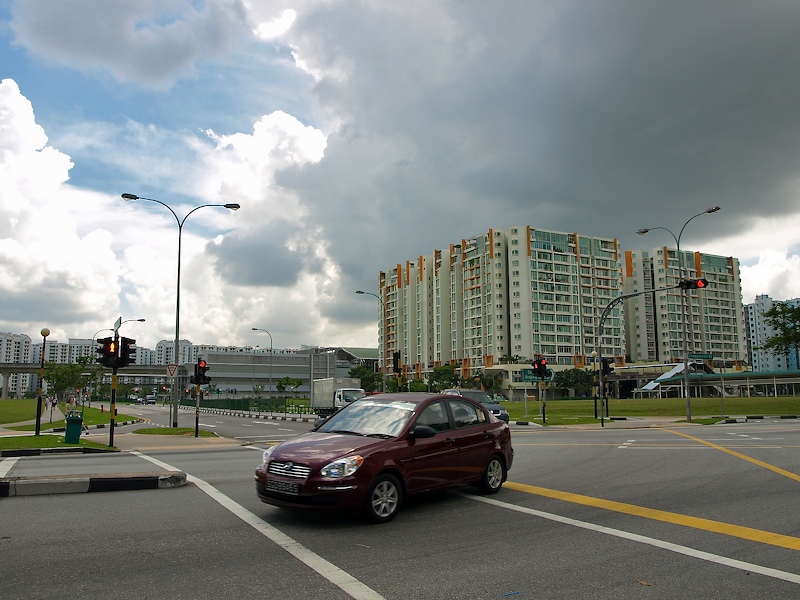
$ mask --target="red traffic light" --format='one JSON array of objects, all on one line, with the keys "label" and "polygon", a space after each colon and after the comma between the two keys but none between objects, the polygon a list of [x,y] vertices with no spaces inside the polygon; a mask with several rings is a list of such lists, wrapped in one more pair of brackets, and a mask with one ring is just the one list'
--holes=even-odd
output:
[{"label": "red traffic light", "polygon": [[682,289],[700,289],[708,287],[708,281],[703,278],[698,279],[681,280],[678,287]]},{"label": "red traffic light", "polygon": [[542,365],[547,364],[547,362],[545,358],[541,358],[540,361],[540,362]]},{"label": "red traffic light", "polygon": [[202,359],[201,358],[198,362],[198,366],[201,368],[207,367],[206,366],[206,361]]}]

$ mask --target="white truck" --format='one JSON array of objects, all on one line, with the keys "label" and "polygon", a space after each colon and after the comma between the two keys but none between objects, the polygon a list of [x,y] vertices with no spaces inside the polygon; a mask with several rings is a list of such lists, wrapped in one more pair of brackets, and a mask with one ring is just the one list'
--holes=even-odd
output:
[{"label": "white truck", "polygon": [[360,378],[325,378],[312,380],[311,406],[320,417],[328,416],[353,401],[365,397],[365,391],[360,386]]}]

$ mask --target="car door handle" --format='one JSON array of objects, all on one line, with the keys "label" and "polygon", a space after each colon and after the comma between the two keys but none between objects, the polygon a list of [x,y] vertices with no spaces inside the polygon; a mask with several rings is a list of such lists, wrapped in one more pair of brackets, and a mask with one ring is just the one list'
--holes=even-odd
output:
[{"label": "car door handle", "polygon": [[446,438],[444,441],[445,445],[450,446],[454,444],[455,443],[455,439],[451,438]]}]

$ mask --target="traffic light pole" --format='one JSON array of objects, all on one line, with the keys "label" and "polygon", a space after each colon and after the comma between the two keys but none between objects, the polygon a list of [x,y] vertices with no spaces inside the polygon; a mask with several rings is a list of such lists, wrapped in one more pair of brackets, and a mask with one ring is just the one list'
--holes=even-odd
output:
[{"label": "traffic light pole", "polygon": [[[116,413],[116,395],[118,383],[118,374],[117,376],[118,368],[116,364],[112,368],[111,402],[110,407],[110,425],[109,446],[113,448],[114,442],[115,421]],[[119,335],[117,330],[115,330],[114,341],[114,349],[119,353]]]},{"label": "traffic light pole", "polygon": [[195,428],[195,437],[199,437],[199,430],[200,408],[200,400],[201,388],[199,382],[196,385],[196,392],[195,396],[196,400]]}]

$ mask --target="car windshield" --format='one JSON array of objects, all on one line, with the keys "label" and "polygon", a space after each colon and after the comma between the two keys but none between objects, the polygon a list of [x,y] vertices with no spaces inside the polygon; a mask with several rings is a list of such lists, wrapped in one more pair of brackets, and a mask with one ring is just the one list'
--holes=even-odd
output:
[{"label": "car windshield", "polygon": [[491,397],[485,392],[481,390],[463,389],[465,390],[461,390],[455,391],[455,393],[464,397],[468,397],[478,401],[484,404],[495,404]]},{"label": "car windshield", "polygon": [[358,400],[349,405],[333,416],[316,431],[326,433],[336,433],[374,437],[396,437],[405,427],[412,415],[416,407],[414,403],[398,402],[387,403],[370,400]]},{"label": "car windshield", "polygon": [[347,391],[343,391],[342,394],[343,397],[346,402],[351,402],[357,400],[366,396],[364,392],[360,390],[351,390]]}]

